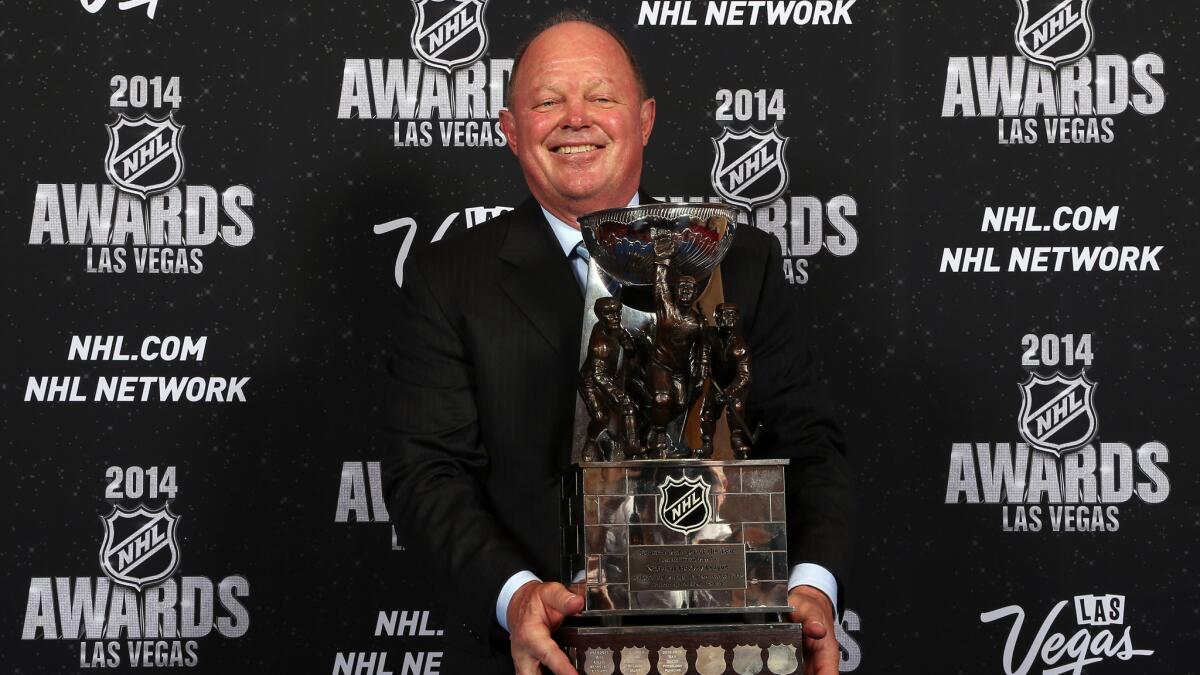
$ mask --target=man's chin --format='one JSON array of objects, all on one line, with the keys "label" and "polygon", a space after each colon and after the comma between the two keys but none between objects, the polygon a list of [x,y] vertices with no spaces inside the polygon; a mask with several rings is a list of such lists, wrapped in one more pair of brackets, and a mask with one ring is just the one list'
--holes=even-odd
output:
[{"label": "man's chin", "polygon": [[623,189],[610,186],[580,185],[576,184],[557,191],[565,201],[575,205],[585,207],[590,211],[594,211],[609,208],[625,207],[631,195],[625,195]]}]

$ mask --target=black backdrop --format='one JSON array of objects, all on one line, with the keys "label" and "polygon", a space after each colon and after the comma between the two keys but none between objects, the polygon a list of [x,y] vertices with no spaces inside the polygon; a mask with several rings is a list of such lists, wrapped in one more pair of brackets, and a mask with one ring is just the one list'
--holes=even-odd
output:
[{"label": "black backdrop", "polygon": [[[1197,427],[1195,188],[1200,100],[1191,51],[1200,13],[1191,2],[1067,3],[1091,16],[1086,55],[1056,72],[1113,61],[1107,86],[1129,81],[1128,97],[1147,96],[1146,78],[1162,89],[1109,116],[1033,109],[999,118],[970,86],[998,63],[1025,72],[1015,38],[1017,2],[889,3],[858,0],[816,25],[818,3],[592,2],[583,6],[622,30],[641,59],[659,107],[643,187],[663,199],[721,196],[710,174],[721,130],[776,129],[786,139],[786,177],[767,174],[751,192],[787,185],[757,211],[757,225],[778,232],[849,440],[861,502],[857,563],[842,619],[843,669],[870,672],[1047,672],[1079,661],[1085,672],[1196,672],[1186,649],[1198,636],[1195,544],[1197,492],[1189,439]],[[422,563],[396,542],[373,498],[382,358],[396,322],[397,256],[465,228],[525,197],[519,171],[507,148],[443,144],[437,125],[451,117],[495,128],[495,112],[450,102],[426,111],[440,91],[416,87],[411,115],[375,120],[372,109],[339,116],[357,64],[437,71],[419,60],[410,35],[418,14],[412,2],[155,4],[57,1],[1,4],[0,58],[5,94],[0,214],[4,222],[2,486],[9,497],[0,550],[0,666],[11,672],[73,672],[113,645],[118,669],[131,667],[129,631],[104,634],[126,609],[99,607],[96,634],[65,629],[72,589],[116,594],[98,560],[113,506],[156,512],[165,502],[179,519],[169,549],[178,566],[144,595],[208,580],[229,593],[196,596],[225,627],[148,641],[151,652],[203,672],[349,672],[350,662],[375,671],[439,673],[441,603]],[[146,113],[184,126],[160,167],[183,170],[167,201],[205,192],[183,215],[253,237],[240,245],[196,237],[176,246],[203,263],[193,273],[137,272],[134,241],[58,243],[79,193],[114,194],[107,125]],[[97,382],[115,376],[243,378],[244,401],[160,401],[156,385],[144,401],[96,401]],[[502,94],[507,64],[521,36],[560,4],[490,0],[483,15],[488,41],[474,72]],[[72,336],[123,336],[125,354],[138,354],[146,336],[206,336],[203,361],[71,359]],[[1025,399],[1038,404],[1072,388],[1083,405],[1073,426],[1048,434],[1021,427]],[[1029,247],[1070,247],[1058,272],[1050,250],[1047,271],[1008,271],[1011,254]],[[1094,231],[1053,230],[1054,212],[1064,206],[1118,215]],[[1035,207],[1031,222],[1050,231],[990,231],[982,224],[1005,207]],[[1035,475],[996,491],[985,467],[1008,458]],[[1045,129],[1062,117],[1080,119],[1082,143],[1050,143]],[[425,634],[386,635],[390,612],[421,613]],[[755,25],[704,25],[707,11],[749,12],[761,4]],[[399,148],[413,114],[431,123],[431,145]],[[1137,247],[1135,269],[1104,269],[1104,247]],[[1013,120],[1032,120],[1036,143],[1000,143]],[[49,377],[78,378],[77,401],[52,400]],[[942,112],[964,63],[970,104]],[[994,272],[962,265],[964,249],[991,249]],[[1080,496],[1058,494],[1069,467],[1085,467]],[[157,75],[168,100],[130,106]],[[125,249],[125,272],[96,272],[115,249]],[[766,5],[793,8],[785,25],[768,25]],[[243,219],[216,204],[221,193],[239,200]],[[1072,267],[1094,247],[1101,258],[1090,271]],[[730,89],[731,119],[718,120],[722,89]],[[136,478],[157,470],[156,495]],[[179,77],[177,108],[170,105],[170,78]],[[656,25],[684,15],[700,25]],[[1067,506],[1073,526],[1052,516]]]}]

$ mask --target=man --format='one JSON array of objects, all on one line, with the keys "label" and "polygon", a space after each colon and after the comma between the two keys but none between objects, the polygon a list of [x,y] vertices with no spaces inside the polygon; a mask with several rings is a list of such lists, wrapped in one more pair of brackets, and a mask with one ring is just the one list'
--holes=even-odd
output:
[{"label": "man", "polygon": [[[579,239],[577,217],[592,211],[638,203],[643,151],[655,120],[655,100],[647,96],[633,58],[613,33],[578,18],[554,22],[518,53],[501,124],[533,196],[514,210],[451,240],[432,245],[410,260],[400,306],[404,321],[390,360],[391,390],[386,412],[394,441],[384,468],[391,516],[416,551],[447,576],[446,674],[512,673],[531,675],[542,665],[558,675],[575,673],[550,636],[565,616],[581,611],[583,601],[558,583],[560,476],[570,459],[583,307],[580,273],[587,265],[573,250]],[[793,559],[792,618],[805,624],[806,672],[836,675],[839,655],[833,628],[836,579],[845,573],[851,500],[839,433],[815,384],[775,238],[752,228],[741,228],[721,269],[726,298],[740,307],[744,331],[758,367],[746,414],[767,424],[755,456],[789,457],[789,547]]]}]

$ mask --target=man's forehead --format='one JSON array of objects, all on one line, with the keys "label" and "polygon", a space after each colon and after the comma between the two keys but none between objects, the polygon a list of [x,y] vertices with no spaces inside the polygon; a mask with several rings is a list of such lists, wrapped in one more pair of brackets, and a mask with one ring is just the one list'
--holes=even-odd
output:
[{"label": "man's forehead", "polygon": [[527,72],[533,85],[541,85],[547,81],[569,77],[572,81],[587,84],[610,82],[623,76],[633,76],[623,58],[615,61],[597,54],[561,54],[539,59],[529,59]]},{"label": "man's forehead", "polygon": [[520,59],[519,70],[523,76],[525,72],[577,69],[584,68],[618,78],[634,76],[632,65],[623,47],[613,36],[603,29],[590,24],[578,22],[566,22],[547,29],[531,41]]}]

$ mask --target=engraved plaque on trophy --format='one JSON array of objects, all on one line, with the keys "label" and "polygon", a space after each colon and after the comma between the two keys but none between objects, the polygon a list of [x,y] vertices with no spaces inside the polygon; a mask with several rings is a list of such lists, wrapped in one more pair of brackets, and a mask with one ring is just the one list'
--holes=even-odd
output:
[{"label": "engraved plaque on trophy", "polygon": [[572,466],[564,477],[562,581],[586,599],[582,616],[570,618],[555,636],[580,672],[648,675],[793,673],[800,669],[801,626],[786,623],[788,575],[784,470],[788,460],[749,458],[759,430],[750,426],[745,405],[752,382],[751,355],[742,334],[737,306],[723,302],[719,265],[733,242],[740,210],[723,204],[657,204],[592,213],[579,219],[590,262]]}]

